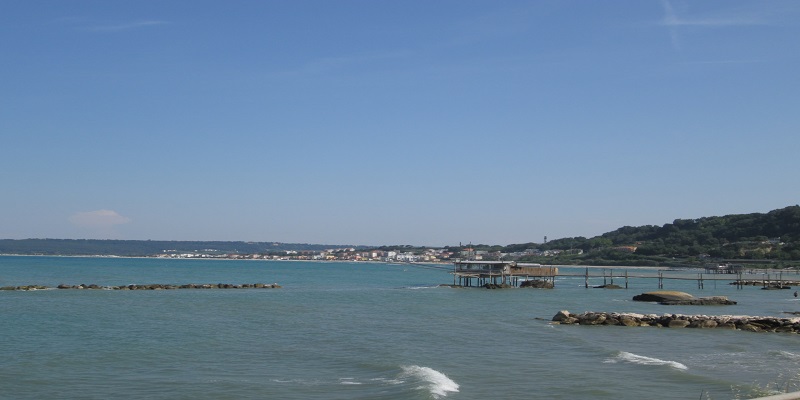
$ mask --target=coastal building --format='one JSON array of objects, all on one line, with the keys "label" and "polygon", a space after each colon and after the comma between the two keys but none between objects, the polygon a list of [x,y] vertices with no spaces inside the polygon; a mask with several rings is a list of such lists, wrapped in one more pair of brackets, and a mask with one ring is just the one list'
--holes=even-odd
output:
[{"label": "coastal building", "polygon": [[483,286],[487,284],[498,285],[508,285],[516,287],[529,280],[539,280],[554,283],[554,279],[558,272],[558,268],[532,263],[518,263],[514,261],[459,260],[454,262],[454,285],[457,279],[459,286]]},{"label": "coastal building", "polygon": [[731,264],[727,263],[723,264],[711,263],[704,266],[706,273],[727,274],[739,274],[744,272],[744,266],[739,264]]}]

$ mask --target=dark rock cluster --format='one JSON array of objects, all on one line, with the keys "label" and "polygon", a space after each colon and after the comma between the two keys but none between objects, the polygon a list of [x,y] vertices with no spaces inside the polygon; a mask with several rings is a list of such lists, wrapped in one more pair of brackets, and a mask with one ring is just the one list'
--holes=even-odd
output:
[{"label": "dark rock cluster", "polygon": [[47,286],[37,285],[27,285],[23,286],[6,286],[0,287],[0,290],[20,290],[24,291],[33,290],[39,290],[48,289],[48,287]]},{"label": "dark rock cluster", "polygon": [[513,288],[513,286],[508,284],[487,283],[482,286],[483,287],[487,289],[500,289]]},{"label": "dark rock cluster", "polygon": [[565,310],[561,310],[552,319],[553,323],[558,324],[629,326],[644,326],[678,328],[714,328],[731,329],[754,332],[773,332],[800,333],[800,318],[785,318],[752,316],[712,315],[691,315],[669,314],[660,315],[652,314],[588,312],[580,314],[573,314]]},{"label": "dark rock cluster", "polygon": [[534,288],[551,289],[555,288],[553,282],[545,280],[535,279],[537,280],[530,280],[522,281],[519,286],[521,288]]}]

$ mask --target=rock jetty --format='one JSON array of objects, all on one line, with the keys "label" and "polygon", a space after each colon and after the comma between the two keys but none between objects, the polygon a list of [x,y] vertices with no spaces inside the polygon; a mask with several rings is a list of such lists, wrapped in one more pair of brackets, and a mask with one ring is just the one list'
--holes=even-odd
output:
[{"label": "rock jetty", "polygon": [[552,319],[552,324],[580,325],[641,326],[679,328],[707,328],[730,329],[754,332],[771,332],[800,333],[800,318],[786,318],[751,316],[715,315],[646,314],[626,313],[586,312],[579,314],[573,314],[565,310],[561,310]]},{"label": "rock jetty", "polygon": [[[54,289],[100,290],[158,290],[181,289],[263,289],[282,288],[279,284],[275,283],[269,284],[260,283],[248,284],[235,284],[220,283],[216,284],[185,284],[181,285],[167,284],[134,284],[119,286],[104,286],[93,284],[85,285],[87,284],[74,285],[60,284]],[[8,286],[0,287],[0,290],[25,291],[53,289],[49,287],[40,285],[27,285],[23,286]]]},{"label": "rock jetty", "polygon": [[641,294],[633,297],[632,301],[652,302],[656,302],[663,305],[734,305],[738,302],[729,299],[725,296],[702,297],[698,298],[688,293],[675,291],[655,291]]}]

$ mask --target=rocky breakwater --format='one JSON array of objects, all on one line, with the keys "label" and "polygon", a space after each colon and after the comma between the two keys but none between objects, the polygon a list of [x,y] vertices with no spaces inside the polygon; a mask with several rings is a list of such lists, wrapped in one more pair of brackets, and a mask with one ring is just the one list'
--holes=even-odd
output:
[{"label": "rocky breakwater", "polygon": [[577,325],[593,325],[641,327],[694,328],[707,328],[730,329],[754,332],[771,332],[800,333],[800,318],[786,318],[751,316],[716,315],[644,314],[629,313],[585,312],[581,314],[573,314],[565,310],[561,310],[552,319],[552,324]]},{"label": "rocky breakwater", "polygon": [[657,291],[640,294],[633,297],[632,301],[652,302],[656,302],[663,305],[734,305],[738,302],[729,299],[725,296],[702,297],[698,298],[688,293],[675,291]]},{"label": "rocky breakwater", "polygon": [[[275,283],[269,284],[260,283],[248,284],[233,284],[220,283],[216,284],[185,284],[181,285],[169,284],[134,284],[119,286],[104,286],[93,284],[86,285],[86,284],[75,285],[59,284],[55,289],[97,290],[158,290],[181,289],[263,289],[282,288],[279,284]],[[0,290],[9,290],[24,291],[53,289],[49,287],[40,285],[27,285],[25,286],[8,286],[0,287]]]}]

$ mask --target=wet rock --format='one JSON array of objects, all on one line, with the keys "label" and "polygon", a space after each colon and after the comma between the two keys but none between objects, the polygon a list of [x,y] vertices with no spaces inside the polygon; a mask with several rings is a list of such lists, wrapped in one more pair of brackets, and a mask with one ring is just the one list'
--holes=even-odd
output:
[{"label": "wet rock", "polygon": [[665,314],[660,316],[652,314],[647,315],[628,313],[614,313],[586,312],[582,314],[572,314],[565,310],[561,310],[553,317],[552,322],[560,324],[636,326],[646,326],[676,328],[723,329],[735,329],[752,332],[769,332],[800,333],[800,318],[753,317],[747,316],[721,316]]},{"label": "wet rock", "polygon": [[594,286],[594,288],[611,289],[622,289],[622,287],[618,285],[614,284],[604,284],[606,285]]},{"label": "wet rock", "polygon": [[603,323],[607,318],[606,313],[587,313],[576,316],[580,325],[598,325]]},{"label": "wet rock", "polygon": [[511,285],[505,284],[501,284],[487,283],[483,285],[484,288],[491,289],[498,289],[513,288],[513,286]]},{"label": "wet rock", "polygon": [[715,328],[719,325],[718,324],[715,320],[711,319],[699,319],[695,321],[692,321],[689,325],[689,327],[696,328],[706,329],[711,328]]},{"label": "wet rock", "polygon": [[550,289],[554,288],[554,283],[549,281],[543,280],[527,280],[521,282],[519,286],[521,288],[533,288]]},{"label": "wet rock", "polygon": [[552,319],[552,321],[563,321],[571,317],[569,311],[565,310],[560,310]]},{"label": "wet rock", "polygon": [[666,326],[670,328],[684,328],[690,325],[690,321],[681,319],[671,319]]}]

